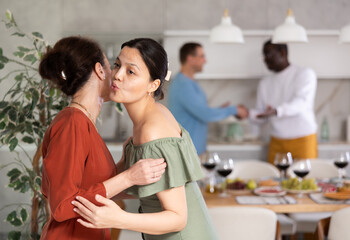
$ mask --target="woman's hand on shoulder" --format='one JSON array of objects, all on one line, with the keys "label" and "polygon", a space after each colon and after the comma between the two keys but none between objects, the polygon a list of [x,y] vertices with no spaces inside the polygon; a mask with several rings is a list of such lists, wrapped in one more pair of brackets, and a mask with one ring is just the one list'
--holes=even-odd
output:
[{"label": "woman's hand on shoulder", "polygon": [[165,160],[162,158],[158,159],[142,159],[133,165],[126,171],[125,172],[127,177],[131,184],[132,185],[145,185],[159,181],[161,178],[163,173],[165,172],[166,164]]}]

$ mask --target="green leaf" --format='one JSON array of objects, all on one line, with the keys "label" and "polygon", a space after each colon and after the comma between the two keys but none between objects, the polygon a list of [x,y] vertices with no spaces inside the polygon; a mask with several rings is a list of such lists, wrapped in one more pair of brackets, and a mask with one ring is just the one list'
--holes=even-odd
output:
[{"label": "green leaf", "polygon": [[7,19],[10,21],[12,21],[13,18],[12,15],[11,11],[8,9],[7,9],[5,14]]},{"label": "green leaf", "polygon": [[11,122],[9,122],[7,128],[10,130],[12,130],[16,128],[16,126]]},{"label": "green leaf", "polygon": [[19,112],[18,123],[19,124],[21,124],[25,122],[25,117],[22,111],[20,114]]},{"label": "green leaf", "polygon": [[3,69],[5,65],[2,63],[0,63],[0,69]]},{"label": "green leaf", "polygon": [[6,239],[11,240],[20,240],[21,236],[21,232],[19,231],[11,231],[10,233],[9,231],[8,238]]},{"label": "green leaf", "polygon": [[31,96],[31,95],[28,91],[25,96],[27,100],[30,100]]},{"label": "green leaf", "polygon": [[50,97],[53,97],[55,93],[55,89],[53,88],[50,89],[50,95],[49,93]]},{"label": "green leaf", "polygon": [[7,215],[6,221],[9,222],[13,221],[17,216],[17,215],[16,211],[13,211]]},{"label": "green leaf", "polygon": [[36,61],[37,60],[34,54],[29,54],[25,56],[23,60],[25,61],[32,62],[34,59]]},{"label": "green leaf", "polygon": [[43,39],[43,37],[41,33],[37,32],[32,32],[33,36],[34,36],[40,39]]},{"label": "green leaf", "polygon": [[11,222],[10,222],[12,225],[17,227],[22,225],[22,223],[20,219],[17,218],[15,219]]},{"label": "green leaf", "polygon": [[30,134],[34,133],[33,132],[33,129],[31,124],[27,122],[26,123],[26,130],[25,131]]},{"label": "green leaf", "polygon": [[24,183],[18,180],[15,182],[15,186],[13,187],[15,191],[17,191],[21,189],[24,185]]},{"label": "green leaf", "polygon": [[38,191],[40,191],[41,187],[41,178],[40,177],[36,177],[34,183],[34,189]]},{"label": "green leaf", "polygon": [[7,107],[1,111],[0,112],[0,119],[8,120],[6,119],[8,119],[7,114],[8,110],[7,112],[8,107]]},{"label": "green leaf", "polygon": [[15,168],[11,170],[7,173],[7,175],[8,177],[17,176],[17,177],[21,175],[21,173],[22,173],[19,169]]},{"label": "green leaf", "polygon": [[15,79],[17,81],[19,81],[23,79],[23,73],[21,73],[17,75],[16,74]]},{"label": "green leaf", "polygon": [[9,114],[9,119],[14,122],[16,122],[17,118],[17,113],[15,109],[11,108],[11,109],[8,114]]},{"label": "green leaf", "polygon": [[18,46],[18,49],[22,52],[29,52],[30,50],[30,49],[20,46]]},{"label": "green leaf", "polygon": [[22,138],[22,141],[26,143],[30,143],[28,144],[34,143],[34,139],[32,137],[26,136]]},{"label": "green leaf", "polygon": [[0,55],[0,62],[7,63],[8,62],[8,58],[2,55]]},{"label": "green leaf", "polygon": [[21,59],[23,57],[25,53],[23,52],[17,51],[19,52],[14,52],[13,55],[16,56],[20,57]]},{"label": "green leaf", "polygon": [[120,103],[116,103],[115,105],[115,109],[118,110],[116,111],[123,115],[123,111],[122,107]]},{"label": "green leaf", "polygon": [[41,186],[41,179],[42,178],[38,177],[35,179],[35,183],[39,186]]},{"label": "green leaf", "polygon": [[0,49],[0,56],[4,55],[3,54],[3,51],[1,47]]},{"label": "green leaf", "polygon": [[12,36],[16,36],[23,37],[25,36],[25,34],[17,32],[16,32],[12,34]]},{"label": "green leaf", "polygon": [[0,125],[0,130],[4,129],[6,125],[5,122],[1,122]]},{"label": "green leaf", "polygon": [[9,143],[10,144],[9,148],[11,152],[15,149],[18,144],[18,139],[17,138],[13,138]]},{"label": "green leaf", "polygon": [[[26,181],[20,190],[21,193],[25,193],[28,192],[28,191],[30,188],[28,180],[27,183]],[[41,191],[39,190],[41,189],[37,190],[37,191]]]},{"label": "green leaf", "polygon": [[1,101],[0,104],[0,109],[2,109],[8,106],[9,102],[5,101]]}]

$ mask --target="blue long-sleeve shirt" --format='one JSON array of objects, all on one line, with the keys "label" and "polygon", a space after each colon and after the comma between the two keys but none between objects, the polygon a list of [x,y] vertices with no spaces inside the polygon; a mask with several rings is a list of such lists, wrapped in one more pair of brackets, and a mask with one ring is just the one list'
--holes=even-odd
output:
[{"label": "blue long-sleeve shirt", "polygon": [[223,108],[212,108],[208,106],[206,95],[198,83],[179,72],[172,81],[169,90],[168,107],[176,119],[190,134],[193,142],[198,154],[201,154],[206,151],[206,147],[208,131],[208,123],[221,120],[231,115],[236,115],[237,111],[236,107],[232,106]]}]

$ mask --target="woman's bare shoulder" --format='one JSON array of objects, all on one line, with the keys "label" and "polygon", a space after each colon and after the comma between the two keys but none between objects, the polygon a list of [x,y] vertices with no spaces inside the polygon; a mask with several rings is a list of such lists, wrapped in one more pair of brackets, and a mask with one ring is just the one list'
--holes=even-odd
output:
[{"label": "woman's bare shoulder", "polygon": [[144,143],[158,139],[170,137],[181,137],[181,130],[178,125],[176,121],[172,121],[167,114],[162,111],[159,111],[155,112],[146,118],[140,129],[140,134],[139,132],[140,140],[140,144]]}]

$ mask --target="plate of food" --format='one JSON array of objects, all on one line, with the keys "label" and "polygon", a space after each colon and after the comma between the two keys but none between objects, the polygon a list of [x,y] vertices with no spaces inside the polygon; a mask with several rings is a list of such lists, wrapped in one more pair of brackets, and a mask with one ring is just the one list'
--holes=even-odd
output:
[{"label": "plate of food", "polygon": [[337,200],[346,200],[350,199],[350,182],[347,180],[343,182],[343,186],[342,187],[338,187],[336,191],[334,192],[325,192],[323,195],[324,197]]},{"label": "plate of food", "polygon": [[346,192],[327,192],[323,194],[324,197],[336,200],[346,200],[350,199],[350,193]]},{"label": "plate of food", "polygon": [[288,193],[297,194],[306,194],[320,192],[321,190],[321,188],[313,189],[288,189],[284,188],[282,189],[288,192]]},{"label": "plate of food", "polygon": [[272,187],[279,186],[280,183],[279,182],[274,180],[275,179],[267,179],[265,180],[260,180],[258,184],[260,188],[261,187]]},{"label": "plate of food", "polygon": [[227,192],[237,195],[243,194],[242,195],[246,194],[251,193],[253,189],[255,189],[257,185],[255,181],[253,180],[249,180],[246,182],[245,180],[238,178],[234,179],[228,179],[226,180],[227,188],[226,187]]},{"label": "plate of food", "polygon": [[286,194],[286,191],[280,188],[281,187],[271,186],[265,186],[263,187],[259,187],[254,190],[254,192],[256,195],[268,197],[273,197],[282,196]]},{"label": "plate of food", "polygon": [[306,194],[310,193],[319,192],[321,191],[321,189],[317,184],[314,178],[307,179],[303,179],[302,182],[298,182],[300,181],[296,178],[288,178],[290,179],[283,180],[281,184],[283,190],[293,194]]}]

